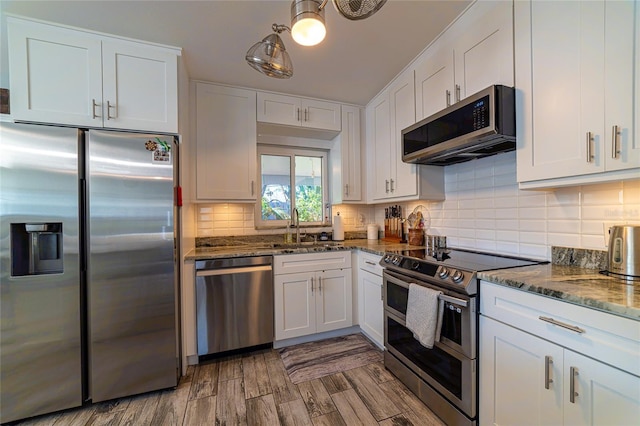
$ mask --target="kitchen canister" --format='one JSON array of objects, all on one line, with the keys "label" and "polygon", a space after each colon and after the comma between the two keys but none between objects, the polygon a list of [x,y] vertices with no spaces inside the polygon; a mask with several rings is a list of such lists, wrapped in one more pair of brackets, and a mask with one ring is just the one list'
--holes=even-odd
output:
[{"label": "kitchen canister", "polygon": [[378,225],[374,223],[375,224],[368,224],[367,227],[367,239],[370,240],[377,240],[378,238]]},{"label": "kitchen canister", "polygon": [[409,228],[408,231],[408,242],[410,245],[423,246],[424,244],[424,230],[421,228],[416,229],[414,228]]},{"label": "kitchen canister", "polygon": [[342,220],[342,218],[339,213],[337,215],[333,217],[333,226],[332,235],[333,235],[332,239],[335,241],[343,241],[344,239],[344,226]]}]

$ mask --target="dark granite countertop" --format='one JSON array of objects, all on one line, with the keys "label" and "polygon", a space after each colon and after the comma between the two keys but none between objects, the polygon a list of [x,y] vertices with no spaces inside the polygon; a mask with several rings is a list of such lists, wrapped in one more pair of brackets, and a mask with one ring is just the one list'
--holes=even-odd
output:
[{"label": "dark granite countertop", "polygon": [[[479,278],[492,282],[598,310],[640,321],[640,281],[636,281],[634,286],[620,279],[600,274],[598,270],[602,269],[602,252],[582,251],[558,247],[554,247],[552,252],[553,264],[548,264],[484,272],[478,274]],[[378,255],[382,255],[386,251],[419,247],[382,240],[355,239],[337,243],[329,240],[328,245],[319,244],[296,247],[268,244],[247,244],[232,246],[208,247],[197,248],[186,254],[185,260],[199,260],[220,258],[319,252],[341,250],[359,250]]]},{"label": "dark granite countertop", "polygon": [[320,252],[357,249],[377,255],[383,255],[385,251],[392,250],[398,250],[410,248],[417,248],[420,246],[412,246],[405,243],[400,243],[391,241],[379,240],[355,239],[357,240],[346,240],[342,242],[328,241],[325,243],[320,242],[316,244],[302,244],[299,248],[293,245],[281,244],[251,244],[233,245],[214,247],[200,247],[190,251],[185,256],[185,260],[200,260],[221,258],[287,254],[309,253]]},{"label": "dark granite countertop", "polygon": [[640,321],[640,282],[635,280],[635,285],[630,284],[626,281],[599,273],[599,269],[588,269],[577,266],[549,264],[491,271],[477,273],[480,279],[548,297]]}]

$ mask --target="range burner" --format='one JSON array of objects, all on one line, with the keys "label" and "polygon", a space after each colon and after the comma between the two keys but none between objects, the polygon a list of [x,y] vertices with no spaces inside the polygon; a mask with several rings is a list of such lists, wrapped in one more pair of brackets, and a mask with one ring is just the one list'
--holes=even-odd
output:
[{"label": "range burner", "polygon": [[416,249],[392,251],[385,253],[380,263],[383,267],[412,276],[418,279],[451,288],[472,295],[477,292],[477,272],[534,265],[548,262],[503,255],[499,255],[468,250],[451,248],[447,249],[439,249],[433,251],[426,249]]}]

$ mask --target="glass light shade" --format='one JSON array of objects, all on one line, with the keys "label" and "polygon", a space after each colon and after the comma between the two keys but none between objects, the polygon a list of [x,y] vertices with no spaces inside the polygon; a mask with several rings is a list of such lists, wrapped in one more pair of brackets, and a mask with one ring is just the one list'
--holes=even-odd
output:
[{"label": "glass light shade", "polygon": [[321,42],[326,37],[326,32],[324,14],[324,9],[319,9],[321,2],[314,0],[293,0],[291,8],[291,33],[294,41],[304,46],[312,46]]},{"label": "glass light shade", "polygon": [[288,53],[285,48],[281,38],[275,33],[267,36],[262,41],[255,44],[248,50],[245,58],[251,67],[270,77],[285,79],[290,78],[293,74],[293,66]]}]

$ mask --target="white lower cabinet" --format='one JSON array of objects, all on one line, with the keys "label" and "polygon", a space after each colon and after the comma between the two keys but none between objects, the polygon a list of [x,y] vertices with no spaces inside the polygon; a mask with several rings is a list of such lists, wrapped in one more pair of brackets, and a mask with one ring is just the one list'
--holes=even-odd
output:
[{"label": "white lower cabinet", "polygon": [[360,327],[365,334],[381,347],[384,345],[383,311],[383,295],[382,291],[383,285],[382,272],[382,268],[379,263],[381,257],[376,255],[360,252],[358,255],[358,318]]},{"label": "white lower cabinet", "polygon": [[352,326],[352,296],[351,255],[349,251],[316,253],[274,256],[275,328],[275,341],[348,327]]},{"label": "white lower cabinet", "polygon": [[[640,322],[619,317],[493,284],[481,282],[480,344],[479,413],[481,425],[562,425],[635,425],[640,417],[640,377],[629,370],[637,369],[640,337]],[[608,356],[597,355],[598,349],[609,352]],[[540,317],[554,320],[558,326],[545,321]],[[574,331],[567,329],[563,325],[579,327]]]}]

